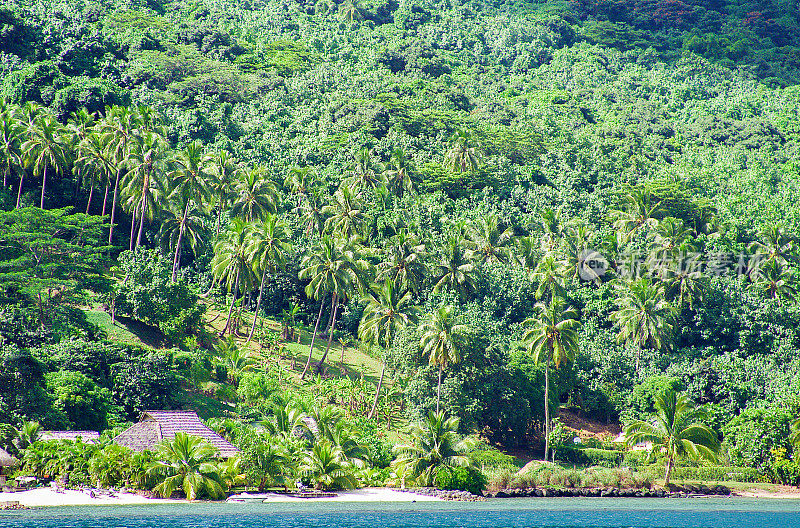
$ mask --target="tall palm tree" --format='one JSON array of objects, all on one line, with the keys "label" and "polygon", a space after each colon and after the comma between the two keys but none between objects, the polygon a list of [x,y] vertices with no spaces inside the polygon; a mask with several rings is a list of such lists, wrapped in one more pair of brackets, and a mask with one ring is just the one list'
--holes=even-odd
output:
[{"label": "tall palm tree", "polygon": [[776,258],[759,265],[756,272],[755,279],[755,283],[768,299],[777,299],[779,303],[784,299],[792,301],[797,297],[797,290],[794,284],[794,279],[793,275],[789,269],[780,263]]},{"label": "tall palm tree", "polygon": [[268,179],[266,168],[259,166],[244,172],[235,187],[235,195],[231,211],[231,215],[239,217],[248,222],[254,222],[265,217],[269,213],[275,213],[277,209],[277,203],[278,197],[276,188],[273,182]]},{"label": "tall palm tree", "polygon": [[353,472],[353,467],[343,454],[342,450],[326,440],[317,442],[304,458],[300,468],[301,473],[313,481],[316,488],[322,490],[351,489],[357,487],[358,482]]},{"label": "tall palm tree", "polygon": [[120,179],[125,170],[130,149],[134,141],[134,137],[141,123],[137,113],[125,107],[115,106],[106,108],[106,115],[98,124],[104,136],[104,141],[107,150],[106,157],[114,162],[115,179],[111,209],[109,236],[109,245],[111,245],[116,217],[116,207],[118,199]]},{"label": "tall palm tree", "polygon": [[[80,143],[86,139],[90,134],[94,133],[94,127],[96,123],[95,115],[91,113],[84,107],[79,110],[71,113],[66,128],[65,138],[69,150],[74,153],[77,149]],[[76,184],[74,200],[77,201],[79,190],[82,184],[82,174],[79,166],[72,167],[76,177]]]},{"label": "tall palm tree", "polygon": [[221,217],[223,210],[227,209],[229,203],[232,195],[232,188],[235,180],[240,173],[240,169],[236,159],[223,149],[215,152],[207,154],[204,159],[204,163],[211,177],[209,184],[209,188],[210,194],[216,204],[216,217],[214,235],[218,236],[221,226]]},{"label": "tall palm tree", "polygon": [[130,152],[130,156],[128,160],[128,170],[122,180],[122,195],[127,198],[127,204],[132,211],[131,239],[129,246],[130,251],[134,248],[134,227],[138,221],[138,231],[136,236],[135,247],[140,245],[145,218],[152,220],[160,202],[165,194],[164,176],[167,170],[167,144],[163,137],[151,132],[145,132],[138,138]]},{"label": "tall palm tree", "polygon": [[342,183],[354,193],[357,199],[361,199],[366,191],[371,190],[375,190],[379,187],[385,187],[387,182],[385,176],[378,171],[369,148],[364,148],[356,152],[355,161],[352,167],[351,175]]},{"label": "tall palm tree", "polygon": [[635,421],[625,428],[626,443],[631,446],[644,442],[652,442],[652,448],[665,453],[667,458],[664,487],[668,487],[675,462],[680,457],[686,456],[695,460],[703,459],[715,462],[720,449],[720,443],[716,433],[701,422],[705,415],[702,409],[695,408],[685,393],[678,394],[671,388],[666,388],[655,396],[656,413],[650,421]]},{"label": "tall palm tree", "polygon": [[334,194],[332,198],[332,202],[321,209],[323,215],[329,216],[323,225],[327,235],[336,236],[350,237],[360,233],[362,225],[364,225],[367,220],[364,210],[364,206],[353,193],[352,188],[342,185]]},{"label": "tall palm tree", "polygon": [[388,189],[401,200],[405,192],[413,193],[414,189],[410,175],[411,171],[411,165],[404,152],[401,148],[397,148],[392,151],[389,162],[386,166],[384,171],[386,178]]},{"label": "tall palm tree", "polygon": [[618,210],[613,213],[614,227],[624,234],[626,240],[630,240],[633,236],[641,230],[647,228],[652,228],[658,225],[658,221],[657,217],[663,210],[659,202],[648,189],[633,188],[625,197],[626,205],[623,210]]},{"label": "tall palm tree", "polygon": [[467,232],[468,243],[472,252],[481,263],[493,263],[498,262],[503,263],[508,262],[512,254],[512,241],[513,231],[510,227],[502,228],[500,220],[497,215],[490,213],[480,216],[478,221],[469,225]]},{"label": "tall palm tree", "polygon": [[461,129],[454,133],[450,140],[450,145],[446,155],[448,167],[455,172],[461,173],[475,170],[481,165],[483,156],[480,146],[468,131]]},{"label": "tall palm tree", "polygon": [[[202,145],[195,140],[176,154],[172,162],[174,169],[169,175],[172,185],[170,196],[180,196],[185,208],[182,218],[188,218],[190,205],[195,204],[200,209],[204,208],[209,191],[208,186],[211,179],[208,173],[208,166],[206,165]],[[179,264],[179,252],[184,234],[184,224],[180,225],[173,264],[172,281],[176,281]]]},{"label": "tall palm tree", "polygon": [[203,244],[203,210],[200,203],[195,200],[196,194],[192,192],[190,188],[186,187],[179,190],[173,190],[169,193],[164,209],[165,214],[159,230],[159,238],[162,244],[168,248],[173,254],[173,265],[171,281],[177,281],[177,273],[180,266],[183,246],[187,242],[192,251],[196,256],[198,248]]},{"label": "tall palm tree", "polygon": [[476,267],[469,257],[468,251],[464,247],[463,239],[450,237],[440,251],[439,257],[434,264],[434,277],[436,281],[433,291],[437,293],[443,290],[451,290],[457,292],[462,299],[475,288],[476,280]]},{"label": "tall palm tree", "polygon": [[89,194],[85,214],[89,214],[95,186],[105,184],[105,190],[101,215],[105,217],[108,193],[112,175],[115,171],[115,164],[108,147],[109,138],[105,135],[97,132],[88,135],[84,140],[80,142],[76,150],[77,158],[74,165],[81,171],[83,179],[89,183]]},{"label": "tall palm tree", "polygon": [[277,270],[283,268],[285,264],[286,253],[290,247],[290,235],[286,223],[276,215],[267,213],[262,221],[254,225],[249,234],[249,245],[250,257],[255,269],[261,271],[261,277],[259,289],[259,293],[252,324],[248,337],[247,344],[252,338],[255,330],[267,277],[267,273],[275,274]]},{"label": "tall palm tree", "polygon": [[198,437],[181,432],[177,432],[173,440],[164,440],[158,446],[156,452],[156,461],[148,471],[150,475],[156,476],[160,482],[153,490],[163,498],[169,498],[176,490],[182,490],[187,499],[191,501],[203,496],[207,496],[213,499],[221,498],[225,491],[225,484],[219,473],[216,461],[217,451],[215,447]]},{"label": "tall palm tree", "polygon": [[27,131],[28,138],[22,146],[25,158],[35,175],[41,177],[42,181],[40,208],[44,208],[44,200],[46,189],[48,169],[57,174],[62,174],[69,163],[69,149],[61,136],[63,132],[61,125],[50,115],[44,114],[37,117]]},{"label": "tall palm tree", "polygon": [[429,364],[438,366],[438,376],[436,414],[440,409],[441,384],[443,371],[451,365],[460,362],[465,337],[468,330],[467,325],[459,324],[453,313],[455,309],[451,306],[443,306],[429,314],[420,328],[422,335],[420,343],[424,352],[429,358]]},{"label": "tall palm tree", "polygon": [[669,302],[665,300],[661,289],[656,286],[647,278],[632,281],[621,287],[617,303],[618,309],[611,316],[619,330],[617,337],[618,343],[625,343],[636,348],[636,371],[639,371],[640,358],[642,349],[649,347],[655,350],[669,349],[675,315],[675,309]]},{"label": "tall palm tree", "polygon": [[562,219],[563,209],[544,208],[540,212],[540,221],[543,232],[543,236],[541,242],[541,249],[546,252],[551,252],[559,245],[564,233],[566,227]]},{"label": "tall palm tree", "polygon": [[3,188],[10,185],[9,179],[15,174],[19,174],[21,183],[24,169],[23,153],[21,147],[25,140],[25,128],[15,114],[9,110],[0,113],[0,169],[3,173]]},{"label": "tall palm tree", "polygon": [[380,283],[390,280],[394,281],[398,288],[407,289],[413,292],[418,292],[428,273],[427,267],[424,261],[425,247],[413,233],[403,229],[394,236],[384,251],[383,261],[378,264],[378,271],[375,281]]},{"label": "tall palm tree", "polygon": [[[416,322],[419,312],[413,303],[411,292],[400,290],[392,280],[386,280],[380,287],[375,289],[364,299],[367,303],[359,325],[358,334],[361,340],[387,349],[391,347],[398,332],[409,325]],[[385,363],[384,361],[376,392],[376,396],[369,417],[374,416],[385,372]]]},{"label": "tall palm tree", "polygon": [[764,224],[760,229],[758,234],[759,238],[755,241],[751,243],[749,248],[754,254],[750,267],[752,275],[757,275],[759,266],[775,261],[778,264],[783,264],[797,260],[796,249],[797,251],[797,242],[796,238],[786,233],[785,226],[781,223]]},{"label": "tall palm tree", "polygon": [[399,455],[393,464],[407,468],[420,486],[433,486],[439,469],[454,467],[470,467],[471,463],[468,452],[473,443],[467,439],[462,439],[457,433],[460,421],[457,417],[445,418],[444,413],[436,413],[430,412],[422,424],[412,424],[410,432],[412,439],[410,443],[395,446],[393,451]]},{"label": "tall palm tree", "polygon": [[340,18],[351,23],[363,20],[364,16],[363,11],[364,11],[360,4],[359,0],[347,0],[338,7],[337,12]]},{"label": "tall palm tree", "polygon": [[231,319],[236,298],[239,292],[248,290],[252,280],[251,272],[252,268],[248,226],[244,221],[233,217],[227,231],[214,247],[214,256],[211,264],[214,280],[223,282],[227,291],[231,293],[232,297],[228,311],[226,323],[220,334],[222,337],[231,326]]},{"label": "tall palm tree", "polygon": [[550,299],[564,295],[564,278],[563,276],[564,268],[561,262],[557,260],[553,252],[549,252],[539,261],[530,277],[537,286],[535,294],[537,300],[546,299]]},{"label": "tall palm tree", "polygon": [[311,167],[295,167],[290,170],[284,181],[284,186],[289,189],[291,193],[297,195],[297,203],[296,207],[300,208],[303,200],[313,189],[317,183],[317,179]]},{"label": "tall palm tree", "polygon": [[310,236],[316,234],[320,234],[323,230],[325,220],[325,216],[323,212],[324,206],[321,205],[323,200],[320,194],[317,190],[312,189],[307,195],[304,203],[294,210],[300,217],[301,221],[305,226],[305,235]]},{"label": "tall palm tree", "polygon": [[526,319],[523,323],[524,332],[522,338],[534,360],[536,364],[545,364],[545,393],[544,400],[545,422],[545,445],[544,457],[546,461],[549,449],[550,424],[549,405],[549,371],[551,363],[558,369],[561,364],[573,361],[579,350],[577,329],[580,325],[577,312],[571,308],[567,308],[563,299],[557,296],[552,298],[548,304],[538,303],[535,307],[536,313],[534,317]]}]

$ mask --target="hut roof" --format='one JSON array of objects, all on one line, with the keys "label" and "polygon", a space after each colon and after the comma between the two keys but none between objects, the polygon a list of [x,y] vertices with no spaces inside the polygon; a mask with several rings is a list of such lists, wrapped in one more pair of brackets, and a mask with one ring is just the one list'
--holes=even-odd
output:
[{"label": "hut roof", "polygon": [[135,424],[114,438],[114,442],[138,452],[153,448],[163,439],[172,440],[177,432],[182,432],[202,438],[215,447],[223,458],[234,456],[239,450],[218,434],[205,426],[194,411],[169,411],[151,410],[143,412],[139,422]]},{"label": "hut roof", "polygon": [[83,442],[91,444],[98,442],[100,436],[98,432],[94,431],[42,431],[40,438],[42,440],[70,440],[75,441],[79,439]]},{"label": "hut roof", "polygon": [[8,453],[4,450],[0,448],[0,467],[15,467],[19,465],[19,460]]}]

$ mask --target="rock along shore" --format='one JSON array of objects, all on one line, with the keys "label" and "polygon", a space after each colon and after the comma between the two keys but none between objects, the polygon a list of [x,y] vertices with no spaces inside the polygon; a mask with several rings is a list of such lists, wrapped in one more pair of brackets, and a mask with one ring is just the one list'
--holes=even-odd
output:
[{"label": "rock along shore", "polygon": [[599,487],[595,488],[516,488],[501,490],[494,492],[487,492],[486,496],[494,498],[551,497],[635,497],[658,498],[681,498],[707,496],[726,496],[732,493],[728,487],[721,485],[710,486],[700,485],[698,486],[670,487],[670,490],[658,489],[645,489],[603,488]]}]

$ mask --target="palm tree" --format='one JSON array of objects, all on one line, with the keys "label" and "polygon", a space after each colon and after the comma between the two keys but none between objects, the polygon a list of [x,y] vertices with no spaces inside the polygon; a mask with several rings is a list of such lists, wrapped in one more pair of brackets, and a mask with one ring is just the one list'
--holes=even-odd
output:
[{"label": "palm tree", "polygon": [[292,194],[297,194],[297,208],[300,208],[303,200],[313,189],[317,183],[317,179],[311,167],[295,167],[290,170],[288,175],[284,181],[284,186],[288,188]]},{"label": "palm tree", "polygon": [[326,440],[315,444],[311,451],[307,453],[300,467],[301,472],[315,483],[315,488],[322,490],[349,489],[357,487],[358,483],[353,471],[353,467],[346,459],[340,448],[336,447]]},{"label": "palm tree", "polygon": [[428,355],[430,364],[438,367],[438,376],[436,414],[439,414],[440,406],[441,387],[443,370],[456,363],[460,362],[461,354],[464,344],[464,338],[468,330],[466,325],[458,324],[453,313],[455,309],[451,306],[443,306],[430,313],[420,328],[422,335],[420,343],[424,354]]},{"label": "palm tree", "polygon": [[545,443],[544,460],[546,460],[549,449],[550,424],[549,405],[549,372],[551,361],[557,370],[561,364],[574,361],[579,349],[577,329],[580,325],[577,312],[573,309],[566,307],[563,298],[556,296],[551,299],[549,304],[538,303],[535,307],[536,316],[525,320],[522,325],[525,330],[522,338],[529,352],[537,365],[545,364],[545,391],[544,400],[545,422]]},{"label": "palm tree", "polygon": [[[80,110],[71,113],[66,128],[67,147],[72,152],[76,151],[80,143],[86,139],[90,134],[94,133],[95,119],[95,115],[88,112],[87,108],[81,108]],[[73,167],[76,177],[76,187],[73,199],[77,201],[79,190],[82,184],[82,174],[79,167]]]},{"label": "palm tree", "polygon": [[477,169],[480,165],[482,161],[482,153],[479,144],[474,140],[469,132],[465,130],[457,130],[450,139],[450,146],[446,154],[446,158],[448,163],[448,167],[455,172],[461,173]]},{"label": "palm tree", "polygon": [[22,151],[27,162],[32,168],[34,175],[42,177],[40,208],[44,208],[44,198],[46,190],[48,168],[56,174],[63,173],[69,162],[69,149],[61,137],[63,127],[51,116],[46,114],[37,117],[28,129],[28,138],[22,146]]},{"label": "palm tree", "polygon": [[763,292],[767,298],[777,299],[779,303],[783,299],[794,300],[797,295],[797,290],[793,284],[794,278],[790,270],[782,265],[777,259],[773,259],[761,264],[756,268],[755,283]]},{"label": "palm tree", "polygon": [[207,154],[204,159],[204,163],[211,177],[209,184],[210,193],[216,203],[216,218],[214,235],[218,236],[221,226],[221,217],[223,210],[227,209],[232,194],[231,189],[235,178],[239,175],[240,169],[235,158],[230,155],[226,150],[220,150],[215,152]]},{"label": "palm tree", "polygon": [[146,132],[138,138],[131,150],[128,165],[129,169],[121,182],[123,196],[127,196],[127,203],[132,210],[131,240],[129,246],[130,251],[134,248],[134,227],[138,219],[139,224],[135,245],[137,249],[141,243],[142,232],[145,219],[152,220],[164,194],[164,186],[163,177],[166,172],[167,162],[167,146],[163,138],[151,132]]},{"label": "palm tree", "polygon": [[249,249],[249,230],[244,221],[238,218],[233,218],[224,236],[214,246],[214,256],[211,264],[214,281],[223,281],[227,290],[232,296],[225,326],[220,333],[220,337],[230,328],[233,309],[238,292],[248,290],[251,283],[251,255]]},{"label": "palm tree", "polygon": [[106,158],[112,160],[115,174],[115,179],[112,202],[109,236],[109,245],[112,244],[114,226],[120,179],[125,169],[130,150],[134,140],[134,135],[141,124],[138,114],[126,107],[115,106],[106,108],[106,115],[98,124],[104,136],[104,142],[106,146]]},{"label": "palm tree", "polygon": [[796,251],[796,238],[787,234],[783,223],[775,223],[763,225],[759,231],[759,239],[751,243],[749,249],[755,253],[750,266],[751,274],[757,275],[759,266],[775,261],[778,264],[783,264],[797,260]]},{"label": "palm tree", "polygon": [[793,423],[791,428],[792,432],[789,438],[789,440],[792,444],[796,446],[800,446],[800,418],[797,418]]},{"label": "palm tree", "polygon": [[342,19],[352,23],[363,19],[363,9],[358,0],[347,0],[338,7],[337,12]]},{"label": "palm tree", "polygon": [[404,229],[395,235],[384,252],[384,260],[378,264],[378,272],[375,280],[377,284],[390,280],[394,281],[398,288],[407,289],[414,292],[418,292],[423,281],[427,276],[428,270],[424,261],[425,247],[415,235]]},{"label": "palm tree", "polygon": [[[195,203],[198,209],[202,209],[205,205],[205,200],[208,195],[208,185],[211,178],[208,174],[202,147],[197,141],[190,143],[182,150],[176,154],[173,162],[174,170],[168,175],[173,185],[170,196],[178,196],[184,204],[184,211],[181,218],[187,218],[189,214],[189,207]],[[173,261],[172,281],[176,281],[179,265],[179,251],[185,231],[185,225],[181,222],[175,247],[175,255]]]},{"label": "palm tree", "polygon": [[259,166],[242,174],[242,178],[235,185],[233,205],[231,211],[231,215],[241,218],[247,222],[254,222],[265,217],[269,213],[275,213],[277,209],[277,201],[278,197],[276,188],[273,182],[268,179],[266,168]]},{"label": "palm tree", "polygon": [[195,255],[203,241],[203,220],[201,204],[195,200],[196,195],[186,186],[180,191],[174,190],[169,193],[164,209],[166,214],[162,220],[158,235],[161,242],[173,255],[172,281],[177,281],[177,273],[180,266],[183,246],[186,241]]},{"label": "palm tree", "polygon": [[655,350],[670,349],[669,340],[672,334],[675,311],[673,306],[664,299],[661,289],[653,285],[649,279],[643,278],[628,283],[626,287],[620,288],[621,292],[617,300],[618,310],[612,314],[612,318],[619,330],[616,340],[620,343],[626,343],[636,348],[636,371],[639,372],[640,356],[643,348],[649,347]]},{"label": "palm tree", "polygon": [[551,299],[564,296],[564,287],[563,268],[561,263],[557,261],[553,253],[547,253],[539,262],[531,275],[532,280],[538,285],[535,294],[537,300],[546,299]]},{"label": "palm tree", "polygon": [[216,448],[198,437],[189,435],[183,432],[176,432],[173,440],[164,440],[158,446],[156,452],[157,460],[148,471],[149,475],[156,476],[160,482],[154,489],[155,493],[165,498],[169,498],[176,490],[182,490],[188,500],[192,501],[199,497],[207,496],[213,499],[224,497],[225,484],[219,472],[216,462],[217,452]]},{"label": "palm tree", "polygon": [[471,462],[467,454],[471,446],[471,442],[466,439],[461,439],[457,432],[460,422],[457,417],[445,418],[444,413],[436,413],[430,412],[423,424],[412,424],[410,431],[412,441],[407,444],[394,446],[393,451],[399,455],[393,464],[406,468],[414,477],[421,486],[433,486],[438,472],[441,468],[459,467],[471,467]]},{"label": "palm tree", "polygon": [[258,298],[251,328],[248,337],[247,344],[251,340],[255,330],[267,277],[267,272],[274,274],[285,265],[286,252],[290,249],[290,236],[287,225],[278,216],[267,213],[263,221],[253,226],[249,234],[249,244],[250,258],[256,270],[261,269],[261,278]]},{"label": "palm tree", "polygon": [[434,264],[435,269],[434,274],[435,283],[434,292],[438,293],[445,289],[455,291],[463,299],[467,293],[475,288],[475,267],[469,258],[468,253],[463,246],[462,238],[450,237],[442,248],[438,259]]},{"label": "palm tree", "polygon": [[109,139],[105,134],[91,133],[84,140],[80,142],[76,150],[77,158],[74,165],[82,172],[84,180],[88,180],[90,191],[85,214],[89,214],[95,186],[105,184],[105,190],[101,215],[105,217],[108,193],[111,177],[115,170],[114,160],[109,152]]},{"label": "palm tree", "polygon": [[541,245],[542,250],[546,252],[551,252],[558,246],[564,233],[565,226],[562,220],[562,208],[555,209],[549,208],[545,208],[540,211],[540,222],[544,233],[542,238]]},{"label": "palm tree", "polygon": [[509,227],[502,229],[499,218],[493,214],[489,213],[480,217],[476,223],[469,225],[467,232],[468,239],[471,251],[482,263],[493,262],[507,263],[512,255],[511,243],[512,243],[513,230]]},{"label": "palm tree", "polygon": [[3,189],[10,184],[9,179],[14,174],[19,174],[21,183],[24,170],[24,161],[21,146],[25,138],[25,128],[19,120],[9,109],[0,114],[0,168],[3,173]]},{"label": "palm tree", "polygon": [[630,240],[640,229],[647,228],[652,228],[658,225],[657,217],[662,211],[660,204],[649,190],[645,189],[633,188],[625,198],[627,204],[624,210],[618,210],[613,213],[614,223],[614,227],[624,234],[626,240]]},{"label": "palm tree", "polygon": [[666,453],[667,458],[664,487],[668,487],[671,475],[676,459],[685,456],[696,460],[701,459],[716,461],[720,448],[720,444],[716,433],[700,421],[705,415],[702,409],[695,408],[685,393],[678,394],[671,388],[666,388],[655,396],[656,413],[650,421],[635,421],[625,428],[626,443],[632,446],[642,442],[652,442],[652,449]]},{"label": "palm tree", "polygon": [[[361,340],[387,349],[391,347],[398,332],[409,325],[416,322],[419,310],[412,304],[412,296],[410,292],[399,290],[392,280],[386,280],[380,287],[375,289],[364,299],[367,303],[359,325],[358,334]],[[385,372],[385,363],[384,361],[376,392],[376,397],[368,418],[374,417]]]},{"label": "palm tree", "polygon": [[355,195],[357,199],[361,199],[365,191],[370,190],[375,190],[379,187],[385,187],[387,182],[385,177],[377,171],[370,149],[365,147],[356,153],[350,176],[344,180],[343,185],[349,188]]},{"label": "palm tree", "polygon": [[19,428],[15,429],[12,443],[15,448],[20,451],[25,449],[40,439],[43,428],[37,421],[23,421]]},{"label": "palm tree", "polygon": [[257,482],[258,491],[263,491],[268,487],[274,485],[286,487],[288,470],[292,465],[292,461],[285,449],[281,445],[265,435],[257,435],[252,442],[247,442],[243,449],[248,455],[241,466],[250,479]]},{"label": "palm tree", "polygon": [[413,193],[414,189],[410,175],[411,165],[404,152],[401,148],[396,148],[391,152],[390,160],[384,170],[386,178],[387,188],[401,200],[405,192]]},{"label": "palm tree", "polygon": [[303,204],[294,210],[300,217],[301,221],[305,226],[305,234],[308,236],[321,233],[323,231],[324,221],[323,206],[321,205],[322,199],[318,191],[312,189],[308,194]]},{"label": "palm tree", "polygon": [[364,211],[364,206],[353,193],[352,188],[342,185],[334,194],[332,198],[332,203],[321,208],[321,213],[329,217],[324,224],[324,228],[327,234],[334,236],[350,237],[359,233],[363,224],[367,221]]}]

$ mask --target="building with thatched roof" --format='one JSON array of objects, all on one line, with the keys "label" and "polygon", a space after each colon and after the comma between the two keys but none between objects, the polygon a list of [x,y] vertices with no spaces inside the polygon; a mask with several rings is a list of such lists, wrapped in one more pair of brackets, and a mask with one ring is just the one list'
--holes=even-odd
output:
[{"label": "building with thatched roof", "polygon": [[39,439],[42,440],[61,440],[80,441],[84,443],[93,444],[98,442],[100,437],[99,433],[95,431],[65,431],[47,430],[41,432]]},{"label": "building with thatched roof", "polygon": [[154,450],[158,443],[165,439],[172,440],[177,432],[181,432],[201,438],[218,449],[220,457],[228,458],[238,454],[238,449],[218,434],[205,426],[194,411],[168,411],[150,410],[142,413],[140,421],[129,428],[113,439],[115,443],[129,448],[134,451]]},{"label": "building with thatched roof", "polygon": [[6,478],[6,474],[11,472],[15,468],[19,465],[19,460],[11,455],[1,448],[0,449],[0,484],[5,484]]}]

